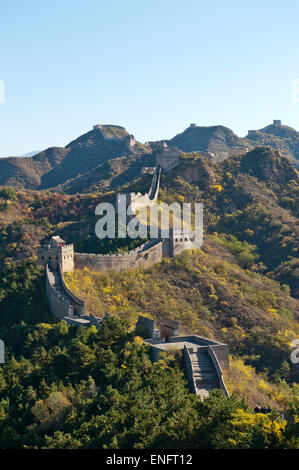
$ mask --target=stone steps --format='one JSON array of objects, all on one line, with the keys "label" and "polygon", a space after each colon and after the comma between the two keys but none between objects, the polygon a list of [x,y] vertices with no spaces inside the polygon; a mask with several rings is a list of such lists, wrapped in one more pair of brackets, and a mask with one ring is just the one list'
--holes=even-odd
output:
[{"label": "stone steps", "polygon": [[212,389],[219,388],[218,376],[212,361],[206,350],[200,350],[199,351],[190,353],[191,360],[193,369],[193,375],[196,387],[197,394],[204,398],[208,397],[209,393]]}]

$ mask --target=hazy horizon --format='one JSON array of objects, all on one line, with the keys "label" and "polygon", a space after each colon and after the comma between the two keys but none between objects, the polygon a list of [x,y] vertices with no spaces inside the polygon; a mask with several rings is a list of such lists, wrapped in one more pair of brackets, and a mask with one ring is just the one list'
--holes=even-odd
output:
[{"label": "hazy horizon", "polygon": [[[41,152],[47,148],[56,147],[57,147],[54,142],[53,145],[51,145],[45,148],[38,150],[29,150],[23,154],[15,155],[0,156],[0,158],[13,157],[26,158],[31,157]],[[176,135],[181,133],[185,130],[190,126],[190,122],[186,127],[176,134],[166,137],[159,139],[151,139],[152,141],[161,140],[167,140],[172,138]],[[83,135],[92,130],[93,129],[88,129],[74,137],[74,138],[67,142],[62,146],[60,147],[64,147],[66,146],[73,140],[82,135]],[[209,126],[201,126],[197,123],[196,122],[196,126],[203,127],[213,127],[219,125],[223,126],[221,125],[223,124],[217,124]],[[136,137],[136,136],[132,130],[129,129],[125,129],[130,133],[128,134],[132,134]],[[272,124],[273,119],[272,121],[266,124],[262,127],[265,127],[271,124]],[[247,133],[246,134],[241,136],[235,133],[238,137],[242,137],[242,138],[246,137]],[[281,122],[283,123],[281,124],[289,127],[293,127],[287,125],[289,124]],[[145,142],[151,140],[149,139],[143,141],[139,141],[144,144]],[[112,123],[95,123],[98,124],[110,124]],[[112,124],[114,125],[120,125],[121,127],[121,124],[117,123]],[[234,132],[233,128],[231,130]]]}]

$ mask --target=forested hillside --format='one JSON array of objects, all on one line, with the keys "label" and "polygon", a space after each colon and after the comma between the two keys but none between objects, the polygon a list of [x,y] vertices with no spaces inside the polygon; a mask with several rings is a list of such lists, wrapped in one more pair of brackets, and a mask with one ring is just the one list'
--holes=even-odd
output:
[{"label": "forested hillside", "polygon": [[[95,235],[95,206],[102,201],[113,201],[116,191],[142,191],[150,185],[151,175],[140,175],[141,161],[119,172],[114,189],[107,191],[100,175],[90,174],[92,191],[88,191],[82,179],[72,180],[81,193],[67,195],[62,191],[29,190],[5,186],[0,189],[0,336],[6,343],[7,361],[0,369],[0,447],[75,448],[144,448],[207,448],[298,447],[298,366],[290,362],[291,341],[299,336],[298,220],[299,176],[293,165],[275,150],[262,147],[215,164],[198,152],[182,153],[178,166],[162,176],[159,201],[204,202],[204,242],[201,249],[187,252],[146,269],[105,275],[85,270],[72,272],[66,279],[71,289],[86,299],[88,311],[102,317],[106,311],[113,315],[100,331],[79,329],[58,322],[49,314],[43,270],[36,266],[36,248],[40,242],[56,234],[75,245],[75,251],[105,253],[131,248],[141,241],[98,240]],[[227,342],[231,353],[231,368],[225,377],[232,396],[229,400],[217,390],[204,402],[190,394],[178,357],[165,357],[153,365],[146,347],[133,334],[133,328],[139,313],[157,319],[164,315],[179,321],[183,333],[196,333]],[[253,414],[254,403],[270,405],[274,411],[271,415]],[[285,421],[277,410],[285,412]]]}]

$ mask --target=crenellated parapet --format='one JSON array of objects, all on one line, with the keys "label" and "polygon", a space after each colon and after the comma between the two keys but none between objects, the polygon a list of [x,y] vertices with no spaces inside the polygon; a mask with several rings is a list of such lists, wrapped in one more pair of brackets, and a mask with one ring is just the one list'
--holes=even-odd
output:
[{"label": "crenellated parapet", "polygon": [[163,259],[163,242],[158,240],[153,240],[142,245],[137,248],[126,253],[106,254],[107,255],[94,254],[75,253],[75,269],[83,269],[86,267],[91,270],[106,273],[112,270],[118,272],[132,268],[144,268],[149,267],[153,264],[159,262]]}]

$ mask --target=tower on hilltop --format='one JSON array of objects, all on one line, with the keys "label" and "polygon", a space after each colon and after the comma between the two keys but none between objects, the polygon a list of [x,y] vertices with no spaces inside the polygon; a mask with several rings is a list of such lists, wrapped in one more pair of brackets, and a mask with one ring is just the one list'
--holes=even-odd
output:
[{"label": "tower on hilltop", "polygon": [[37,252],[38,260],[38,264],[44,266],[49,265],[51,269],[56,269],[61,265],[62,272],[71,272],[74,268],[74,249],[73,245],[66,245],[65,241],[58,236],[54,236],[43,245],[38,248]]}]

